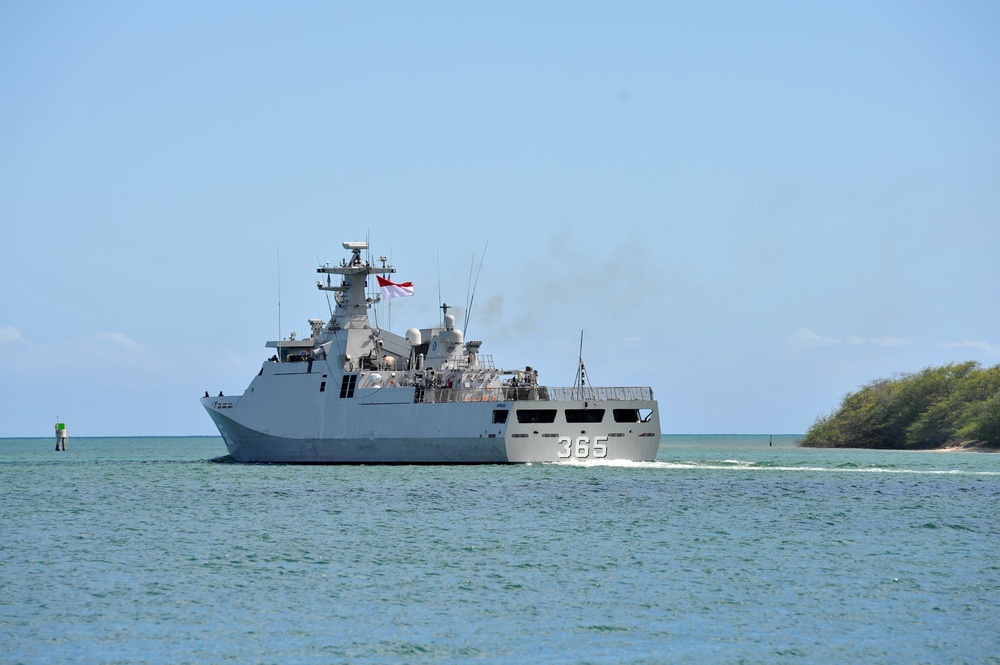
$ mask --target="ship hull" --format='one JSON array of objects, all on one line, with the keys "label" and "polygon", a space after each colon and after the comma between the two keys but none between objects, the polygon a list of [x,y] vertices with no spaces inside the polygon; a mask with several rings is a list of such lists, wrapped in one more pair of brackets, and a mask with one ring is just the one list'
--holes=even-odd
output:
[{"label": "ship hull", "polygon": [[504,463],[508,461],[503,439],[479,437],[420,437],[394,438],[328,437],[293,438],[252,430],[220,414],[212,414],[232,458],[238,462],[320,464],[397,464],[412,463],[465,464]]},{"label": "ship hull", "polygon": [[[303,426],[303,421],[315,419],[315,414],[302,413],[286,419],[286,431],[277,431],[271,418],[269,432],[254,426],[252,413],[241,423],[240,404],[218,408],[219,399],[207,398],[202,402],[222,435],[231,457],[238,462],[312,464],[481,464],[551,462],[555,463],[622,460],[651,461],[655,459],[660,443],[659,423],[655,416],[646,422],[594,424],[518,423],[517,404],[439,404],[435,405],[389,404],[368,407],[364,422],[379,424],[374,428],[367,424],[363,435],[343,423],[355,420],[350,412],[327,415],[320,420],[339,422],[330,432],[321,432],[322,428]],[[492,416],[497,407],[513,412],[510,422],[492,423]],[[582,401],[545,405],[560,411],[586,406]],[[651,402],[632,405],[638,408],[656,405]]]}]

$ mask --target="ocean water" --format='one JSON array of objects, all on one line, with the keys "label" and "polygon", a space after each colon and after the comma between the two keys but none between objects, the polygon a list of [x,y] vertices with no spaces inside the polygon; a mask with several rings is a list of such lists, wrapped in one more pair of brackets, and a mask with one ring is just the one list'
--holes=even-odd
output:
[{"label": "ocean water", "polygon": [[483,466],[320,466],[242,465],[229,462],[220,438],[70,438],[68,451],[56,453],[52,439],[0,439],[0,662],[175,663],[357,663],[462,662],[630,663],[694,662],[801,663],[1000,663],[1000,454],[800,449],[789,437],[739,436],[664,436],[656,463]]}]

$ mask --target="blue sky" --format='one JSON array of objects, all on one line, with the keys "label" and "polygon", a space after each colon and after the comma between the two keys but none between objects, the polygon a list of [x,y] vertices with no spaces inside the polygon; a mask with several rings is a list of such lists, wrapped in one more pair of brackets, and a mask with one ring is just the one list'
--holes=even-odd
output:
[{"label": "blue sky", "polygon": [[341,241],[366,238],[418,287],[416,297],[393,301],[392,330],[435,324],[440,300],[465,305],[472,268],[483,262],[468,332],[501,367],[534,366],[548,385],[572,384],[581,329],[585,331],[584,358],[594,385],[652,385],[667,433],[799,433],[867,381],[949,362],[1000,363],[1000,5],[995,2],[515,3],[13,2],[0,3],[0,436],[49,436],[56,416],[77,436],[214,434],[197,398],[206,390],[240,394],[266,357],[281,320],[282,333],[307,331],[306,319],[329,316],[326,300],[314,287],[318,262],[341,260]]}]

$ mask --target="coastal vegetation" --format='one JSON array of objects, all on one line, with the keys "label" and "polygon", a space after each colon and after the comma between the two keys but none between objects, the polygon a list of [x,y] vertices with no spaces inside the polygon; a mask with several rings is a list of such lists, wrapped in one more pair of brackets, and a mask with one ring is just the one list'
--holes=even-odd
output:
[{"label": "coastal vegetation", "polygon": [[802,445],[812,447],[844,447],[921,450],[953,447],[1000,449],[1000,365],[983,369],[977,362],[972,361],[925,369],[918,373],[899,375],[891,379],[878,379],[845,396],[838,410],[817,420],[803,439]]}]

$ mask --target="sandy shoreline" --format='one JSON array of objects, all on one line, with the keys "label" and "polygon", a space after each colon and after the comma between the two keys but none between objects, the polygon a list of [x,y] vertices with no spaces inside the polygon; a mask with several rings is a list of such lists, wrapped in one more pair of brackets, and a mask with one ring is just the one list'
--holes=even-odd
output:
[{"label": "sandy shoreline", "polygon": [[1000,453],[1000,449],[973,445],[967,446],[952,446],[943,448],[929,449],[880,448],[840,446],[827,447],[823,446],[799,446],[797,447],[808,449],[836,449],[873,450],[907,452],[946,453]]},{"label": "sandy shoreline", "polygon": [[968,452],[991,453],[995,453],[1000,452],[1000,449],[977,446],[954,446],[945,448],[931,449],[924,452]]}]

